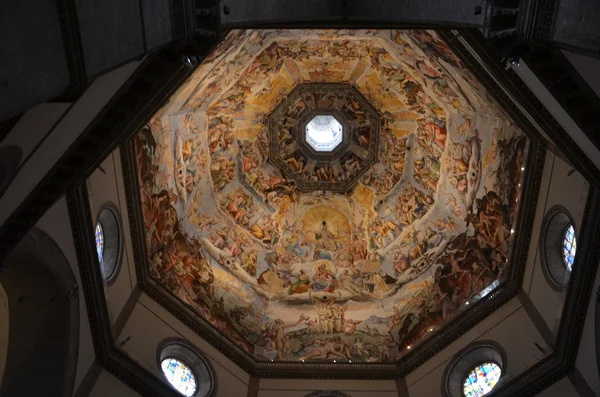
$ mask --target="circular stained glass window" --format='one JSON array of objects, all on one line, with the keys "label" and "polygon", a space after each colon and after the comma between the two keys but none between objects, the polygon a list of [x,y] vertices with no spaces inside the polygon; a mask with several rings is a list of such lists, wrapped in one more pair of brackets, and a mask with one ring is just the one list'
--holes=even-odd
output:
[{"label": "circular stained glass window", "polygon": [[117,207],[109,203],[104,205],[98,217],[95,232],[95,236],[96,248],[103,275],[105,281],[110,282],[114,281],[121,261],[122,245],[122,236]]},{"label": "circular stained glass window", "polygon": [[99,221],[96,226],[95,233],[95,239],[97,252],[100,264],[101,263],[103,262],[104,242],[104,235],[102,226]]},{"label": "circular stained glass window", "polygon": [[180,393],[185,396],[192,396],[196,393],[197,387],[197,382],[195,377],[189,367],[181,361],[174,358],[167,358],[161,361],[161,368],[163,373],[170,384]]},{"label": "circular stained glass window", "polygon": [[573,225],[569,225],[565,232],[563,239],[563,260],[566,267],[571,271],[574,262],[576,251],[576,240],[575,233]]},{"label": "circular stained glass window", "polygon": [[464,381],[463,388],[464,397],[480,397],[485,395],[491,391],[498,382],[502,374],[501,368],[497,364],[489,362],[479,365],[472,370]]},{"label": "circular stained glass window", "polygon": [[331,151],[342,142],[343,128],[341,124],[331,115],[317,115],[306,125],[306,141],[315,151]]}]

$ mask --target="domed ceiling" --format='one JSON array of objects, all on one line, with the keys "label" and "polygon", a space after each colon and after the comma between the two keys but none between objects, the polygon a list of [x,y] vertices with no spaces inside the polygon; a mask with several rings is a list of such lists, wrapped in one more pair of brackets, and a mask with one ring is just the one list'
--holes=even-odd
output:
[{"label": "domed ceiling", "polygon": [[255,30],[230,32],[222,44],[199,67],[135,139],[139,184],[150,276],[231,341],[259,361],[293,361],[394,362],[432,336],[471,304],[502,282],[507,275],[528,140],[434,31],[410,30]]}]

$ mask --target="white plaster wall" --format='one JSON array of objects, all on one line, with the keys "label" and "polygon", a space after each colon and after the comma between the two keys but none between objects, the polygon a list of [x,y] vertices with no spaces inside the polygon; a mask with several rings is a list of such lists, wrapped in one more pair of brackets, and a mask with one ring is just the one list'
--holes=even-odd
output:
[{"label": "white plaster wall", "polygon": [[[527,65],[524,61],[520,61],[518,65],[513,65],[512,68],[515,72],[536,96],[552,115],[571,137],[574,141],[596,166],[600,168],[600,152],[562,107],[558,103]],[[541,134],[545,133],[541,130]]]},{"label": "white plaster wall", "polygon": [[[62,251],[69,263],[72,269],[78,285],[81,286],[81,280],[75,248],[70,225],[66,199],[63,197],[56,203],[47,212],[40,220],[36,226],[48,234],[55,241]],[[79,295],[80,317],[80,327],[78,357],[76,376],[73,390],[76,391],[87,373],[95,358],[95,353],[89,323],[84,295],[80,288]]]},{"label": "white plaster wall", "polygon": [[600,68],[600,59],[594,58],[580,54],[571,52],[566,50],[561,50],[565,56],[578,72],[586,81],[592,90],[594,90],[596,94],[600,96],[600,78],[598,75],[598,71]]},{"label": "white plaster wall", "polygon": [[594,293],[600,288],[600,272],[598,272],[595,280],[594,287],[587,313],[581,340],[576,361],[576,366],[579,371],[595,394],[600,396],[600,379],[598,365],[596,359],[596,332],[600,332],[600,330],[596,330],[595,321],[596,301]]},{"label": "white plaster wall", "polygon": [[8,345],[9,339],[9,313],[8,298],[1,284],[0,286],[0,385],[2,384],[2,380],[7,356]]},{"label": "white plaster wall", "polygon": [[555,161],[555,155],[550,152],[546,152],[544,168],[537,202],[535,211],[534,222],[532,228],[532,233],[528,253],[526,267],[524,275],[523,290],[528,294],[531,287],[532,279],[539,253],[538,246],[540,232],[543,219],[546,209],[546,201],[552,175],[553,168]]},{"label": "white plaster wall", "polygon": [[338,380],[282,379],[261,379],[259,385],[258,397],[304,397],[308,394],[314,391],[327,390],[333,390],[343,392],[352,397],[398,397],[395,381],[391,380]]},{"label": "white plaster wall", "polygon": [[543,339],[516,297],[485,319],[431,359],[411,373],[407,375],[406,380],[410,397],[435,396],[441,395],[442,376],[449,361],[457,352],[471,343],[478,340],[491,340],[500,344],[507,353],[507,362],[503,378],[506,382],[545,355],[533,343],[537,343],[541,346],[545,346]]},{"label": "white plaster wall", "polygon": [[32,108],[25,112],[10,132],[1,143],[0,146],[11,145],[19,146],[22,150],[22,157],[21,164],[31,154],[33,153],[36,147],[69,108],[71,103],[62,103],[50,102],[48,103],[43,103]]},{"label": "white plaster wall", "polygon": [[141,396],[104,369],[102,370],[88,397],[106,397],[110,396],[119,397],[137,397]]},{"label": "white plaster wall", "polygon": [[163,378],[157,363],[157,349],[161,342],[169,338],[180,338],[188,341],[199,349],[210,361],[214,369],[218,387],[217,392],[217,397],[223,397],[246,396],[250,378],[248,374],[231,361],[152,300],[143,293],[121,334],[117,339],[116,345],[119,346],[127,337],[131,338],[120,348],[138,363],[161,379]]},{"label": "white plaster wall", "polygon": [[70,109],[68,113],[62,118],[45,140],[22,167],[5,193],[0,199],[0,224],[3,224],[6,220],[23,201],[85,129],[98,113],[137,68],[140,62],[134,61],[114,70],[96,79],[82,96]]},{"label": "white plaster wall", "polygon": [[575,221],[576,233],[578,232],[581,225],[583,213],[587,196],[588,184],[579,172],[575,171],[569,176],[573,168],[549,151],[546,156],[544,171],[536,211],[523,286],[524,291],[528,294],[532,302],[552,332],[556,335],[565,296],[565,292],[558,292],[551,288],[543,274],[539,244],[542,222],[545,215],[550,208],[556,205],[562,205],[567,209]]},{"label": "white plaster wall", "polygon": [[559,381],[554,384],[537,395],[537,397],[579,397],[579,395],[575,388],[566,376]]},{"label": "white plaster wall", "polygon": [[[596,358],[596,344],[595,315],[596,301],[592,295],[586,318],[583,332],[576,363],[577,368],[596,395],[600,395],[600,378]],[[593,58],[583,55],[563,50],[563,53],[579,73],[596,93],[600,96],[600,78],[597,71],[600,70],[600,59]],[[600,287],[600,273],[597,273],[593,291],[597,291]]]},{"label": "white plaster wall", "polygon": [[[118,68],[95,80],[78,101],[69,108],[70,104],[47,103],[37,106],[29,110],[12,130],[2,144],[17,144],[24,148],[24,157],[31,154],[30,158],[25,162],[12,183],[0,200],[0,225],[4,222],[79,136],[98,113],[136,69],[140,62],[135,61]],[[69,261],[78,283],[81,281],[70,226],[66,202],[63,196],[40,220],[37,225],[55,240]],[[80,330],[77,372],[74,387],[76,391],[93,361],[95,356],[84,297],[80,291]],[[46,140],[42,144],[41,139],[48,133]]]},{"label": "white plaster wall", "polygon": [[118,148],[104,160],[101,165],[104,172],[97,168],[87,181],[92,219],[96,224],[102,206],[107,203],[112,203],[118,208],[121,216],[124,247],[122,255],[121,267],[116,277],[110,284],[105,286],[105,293],[111,324],[116,321],[137,282],[135,272],[128,214],[124,188],[120,155]]}]

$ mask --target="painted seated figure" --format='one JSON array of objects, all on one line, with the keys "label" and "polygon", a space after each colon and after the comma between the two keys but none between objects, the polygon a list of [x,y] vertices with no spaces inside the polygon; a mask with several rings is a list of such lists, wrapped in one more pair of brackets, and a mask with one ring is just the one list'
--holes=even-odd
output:
[{"label": "painted seated figure", "polygon": [[289,295],[296,294],[304,293],[308,291],[310,286],[310,279],[303,269],[301,269],[296,282],[289,287],[288,293]]},{"label": "painted seated figure", "polygon": [[323,263],[318,266],[318,268],[313,278],[313,289],[318,292],[320,291],[325,292],[333,292],[336,286],[336,282],[335,273],[331,271],[327,268],[327,264]]}]

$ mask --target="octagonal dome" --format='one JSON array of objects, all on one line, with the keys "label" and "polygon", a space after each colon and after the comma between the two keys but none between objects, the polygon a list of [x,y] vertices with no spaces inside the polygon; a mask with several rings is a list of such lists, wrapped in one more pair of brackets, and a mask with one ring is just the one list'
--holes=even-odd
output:
[{"label": "octagonal dome", "polygon": [[[529,141],[442,39],[434,31],[410,30],[233,30],[136,137],[136,156],[149,276],[171,302],[176,296],[184,313],[193,312],[200,328],[218,348],[248,358],[261,367],[279,361],[310,363],[337,360],[368,366],[374,363],[394,363],[417,351],[470,306],[466,304],[508,277],[510,262],[524,166]],[[328,153],[307,148],[294,132],[318,116],[332,114],[342,126],[342,141]],[[333,90],[293,91],[314,84],[341,86]],[[321,188],[312,187],[309,182],[322,183]],[[342,88],[354,96],[340,95]]]},{"label": "octagonal dome", "polygon": [[[378,113],[355,87],[348,84],[330,83],[311,83],[298,85],[287,97],[268,117],[269,160],[294,187],[297,191],[325,191],[341,193],[350,191],[377,159],[378,145],[381,120]],[[326,134],[321,140],[330,139],[330,150],[325,150],[308,139],[309,131]]]},{"label": "octagonal dome", "polygon": [[305,139],[314,150],[324,152],[330,152],[342,142],[343,132],[343,128],[339,121],[332,115],[315,115],[306,126],[305,131]]}]

